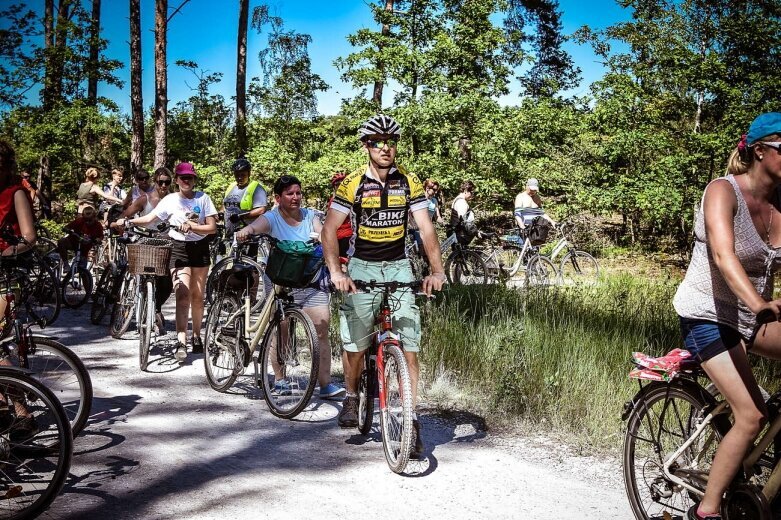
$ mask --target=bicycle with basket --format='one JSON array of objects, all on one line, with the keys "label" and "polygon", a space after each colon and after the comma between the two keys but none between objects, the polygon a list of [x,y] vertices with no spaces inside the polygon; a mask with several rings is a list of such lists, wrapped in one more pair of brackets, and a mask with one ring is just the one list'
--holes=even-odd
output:
[{"label": "bicycle with basket", "polygon": [[319,365],[319,344],[312,320],[294,303],[290,290],[309,286],[323,269],[322,257],[313,242],[280,241],[266,234],[256,235],[269,242],[271,247],[265,273],[274,286],[257,313],[253,313],[252,291],[256,270],[254,266],[239,260],[223,270],[219,280],[214,302],[208,312],[204,344],[206,373],[210,384],[215,390],[226,391],[253,360],[255,382],[261,390],[271,412],[278,417],[293,418],[305,409],[316,385]]},{"label": "bicycle with basket", "polygon": [[142,371],[146,370],[151,347],[153,330],[155,323],[155,284],[157,276],[170,276],[169,263],[172,247],[171,240],[152,237],[142,237],[137,241],[127,245],[128,269],[129,274],[135,277],[137,290],[135,298],[135,318],[139,335],[139,366]]}]

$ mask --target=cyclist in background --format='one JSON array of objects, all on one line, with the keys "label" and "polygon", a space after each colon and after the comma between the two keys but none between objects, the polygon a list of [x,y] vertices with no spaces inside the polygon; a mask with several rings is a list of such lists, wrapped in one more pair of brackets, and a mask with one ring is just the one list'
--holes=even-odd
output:
[{"label": "cyclist in background", "polygon": [[[351,243],[353,236],[353,225],[352,218],[346,218],[342,223],[337,230],[337,237],[339,249],[339,254],[340,258],[347,259],[351,256]],[[335,193],[328,199],[327,207],[329,209],[334,198],[337,189],[347,175],[344,171],[339,171],[333,175],[330,182]]]},{"label": "cyclist in background", "polygon": [[[310,208],[301,207],[303,199],[300,182],[295,176],[283,175],[274,184],[275,204],[274,208],[237,232],[237,238],[242,241],[252,234],[263,233],[268,234],[279,240],[289,240],[305,242],[320,234],[322,226],[318,212]],[[329,335],[330,314],[329,293],[314,287],[291,290],[290,294],[295,302],[311,319],[317,332],[320,356],[318,379],[320,388],[319,397],[325,399],[341,397],[346,390],[331,381],[331,353]],[[274,386],[278,392],[286,389],[280,386],[286,384],[279,381]]]},{"label": "cyclist in background", "polygon": [[[355,427],[358,423],[358,379],[362,370],[363,353],[370,345],[378,300],[375,294],[357,293],[352,279],[409,282],[413,281],[411,266],[405,255],[405,244],[408,216],[410,212],[419,228],[430,264],[432,274],[423,279],[423,291],[429,294],[442,288],[445,278],[439,245],[427,208],[427,202],[420,179],[396,165],[395,161],[401,128],[392,117],[380,113],[364,122],[359,129],[359,138],[368,156],[368,165],[346,177],[339,186],[327,214],[322,233],[324,255],[334,287],[347,293],[340,315],[340,331],[344,347],[343,362],[347,393],[337,421],[340,427]],[[413,407],[416,403],[419,368],[417,355],[420,337],[420,316],[412,292],[406,291],[398,295],[399,307],[394,313],[394,327],[401,335],[412,384]],[[346,274],[341,271],[338,252],[337,228],[351,215],[356,223],[353,254]],[[419,458],[424,449],[417,414],[413,413],[413,419],[416,441],[412,456]]]},{"label": "cyclist in background", "polygon": [[104,193],[108,193],[117,198],[124,200],[127,195],[127,191],[121,186],[124,179],[124,172],[118,168],[111,169],[112,180],[104,185],[103,188]]},{"label": "cyclist in background", "polygon": [[122,199],[105,192],[98,186],[97,182],[100,176],[99,170],[94,167],[89,167],[85,173],[85,182],[81,183],[77,191],[78,213],[81,213],[85,207],[89,206],[97,210],[101,198],[111,202],[122,203]]},{"label": "cyclist in background", "polygon": [[[90,206],[86,206],[82,211],[81,215],[67,225],[65,228],[67,235],[59,240],[57,246],[58,252],[61,258],[63,269],[67,269],[68,263],[68,252],[80,249],[82,256],[82,261],[86,262],[90,251],[94,245],[102,241],[104,229],[97,217],[97,211]],[[70,231],[74,231],[88,240],[80,239]]]},{"label": "cyclist in background", "polygon": [[541,198],[539,194],[539,183],[537,179],[533,178],[529,178],[526,183],[526,189],[516,196],[514,206],[514,217],[519,229],[524,230],[536,217],[541,216],[553,226],[557,224],[544,212]]},{"label": "cyclist in background", "polygon": [[[781,359],[781,301],[773,299],[773,273],[781,267],[781,261],[776,248],[781,245],[781,214],[779,210],[779,189],[781,185],[781,113],[765,113],[755,119],[730,156],[725,177],[714,180],[707,186],[695,222],[695,245],[688,270],[674,297],[673,304],[679,316],[686,348],[697,360],[729,404],[733,413],[734,423],[720,443],[712,463],[704,497],[687,512],[687,520],[718,520],[723,493],[741,467],[745,454],[767,420],[767,409],[751,369],[745,350],[776,360]],[[770,311],[777,320],[760,327],[755,337],[756,314]]]},{"label": "cyclist in background", "polygon": [[137,171],[134,178],[135,184],[132,188],[129,193],[127,193],[122,203],[125,208],[142,196],[142,195],[146,195],[156,199],[155,188],[150,182],[151,175],[145,170],[142,169]]},{"label": "cyclist in background", "polygon": [[[227,188],[223,201],[223,210],[225,214],[225,228],[227,237],[231,237],[234,232],[256,219],[266,211],[267,202],[267,193],[257,180],[251,180],[251,164],[245,157],[239,157],[233,164],[231,168],[233,172],[235,181]],[[259,244],[252,244],[249,249],[248,255],[255,258],[258,252]],[[233,223],[229,215],[238,215],[242,213],[247,214],[237,223]]]}]

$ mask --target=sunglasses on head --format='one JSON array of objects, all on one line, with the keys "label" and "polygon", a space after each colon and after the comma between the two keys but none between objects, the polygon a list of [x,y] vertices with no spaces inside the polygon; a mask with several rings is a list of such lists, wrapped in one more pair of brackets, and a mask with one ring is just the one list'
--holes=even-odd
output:
[{"label": "sunglasses on head", "polygon": [[169,179],[167,180],[158,180],[157,183],[160,186],[167,186],[171,185],[172,181]]},{"label": "sunglasses on head", "polygon": [[368,139],[365,141],[368,147],[375,149],[382,149],[386,144],[390,148],[395,148],[398,143],[398,139],[392,138],[385,139]]}]

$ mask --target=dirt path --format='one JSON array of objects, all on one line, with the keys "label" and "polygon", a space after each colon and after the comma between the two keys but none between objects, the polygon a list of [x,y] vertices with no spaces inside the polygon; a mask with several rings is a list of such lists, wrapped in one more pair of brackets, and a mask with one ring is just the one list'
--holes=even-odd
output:
[{"label": "dirt path", "polygon": [[620,479],[620,466],[615,462],[571,456],[544,440],[491,435],[480,428],[481,419],[466,413],[444,416],[430,413],[420,416],[429,458],[410,464],[408,476],[395,475],[386,466],[376,429],[367,439],[353,430],[340,430],[335,423],[340,403],[313,399],[313,407],[291,422],[273,417],[247,377],[240,380],[229,395],[213,392],[206,381],[202,356],[191,355],[183,366],[173,361],[170,333],[153,351],[148,373],[138,371],[137,339],[113,340],[100,328],[89,325],[87,307],[76,312],[64,310],[56,326],[46,330],[76,351],[91,371],[95,394],[91,420],[75,444],[76,453],[66,489],[42,518],[150,519],[275,518],[293,514],[324,519],[349,517],[473,519],[477,518],[549,520],[566,518],[631,519]]}]

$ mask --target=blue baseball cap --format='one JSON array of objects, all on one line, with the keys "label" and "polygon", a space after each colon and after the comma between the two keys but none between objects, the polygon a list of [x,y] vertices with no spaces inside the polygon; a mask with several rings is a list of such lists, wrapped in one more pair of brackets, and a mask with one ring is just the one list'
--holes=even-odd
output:
[{"label": "blue baseball cap", "polygon": [[763,138],[772,134],[781,134],[781,112],[768,112],[757,116],[751,124],[746,135],[746,142],[748,145],[752,145]]}]

